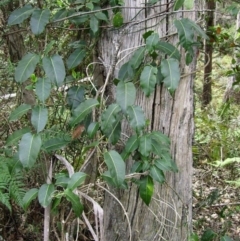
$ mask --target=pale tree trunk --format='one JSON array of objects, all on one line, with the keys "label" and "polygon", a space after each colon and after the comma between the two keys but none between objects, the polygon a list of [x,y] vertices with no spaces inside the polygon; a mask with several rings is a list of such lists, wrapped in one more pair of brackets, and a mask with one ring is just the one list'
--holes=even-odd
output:
[{"label": "pale tree trunk", "polygon": [[[149,207],[144,204],[140,198],[138,188],[133,183],[127,191],[111,190],[113,194],[117,196],[122,203],[128,214],[132,231],[132,240],[157,241],[161,240],[176,241],[186,241],[191,228],[192,208],[191,196],[192,170],[192,149],[193,127],[193,81],[195,66],[195,60],[191,66],[187,67],[182,57],[181,70],[184,73],[177,90],[173,96],[162,86],[157,86],[154,93],[148,98],[139,90],[137,97],[136,104],[142,107],[145,112],[146,118],[150,120],[149,130],[159,130],[170,137],[172,156],[176,162],[179,170],[178,174],[167,173],[167,182],[162,186],[155,184],[154,197]],[[158,7],[144,9],[140,11],[139,7],[143,7],[144,3],[140,0],[125,0],[125,6],[130,7],[123,10],[124,22],[132,22],[119,31],[107,30],[103,33],[99,47],[99,52],[107,70],[110,66],[114,66],[114,59],[117,46],[114,44],[118,41],[121,42],[119,59],[137,49],[132,49],[143,44],[142,34],[151,29],[159,33],[159,36],[172,43],[176,43],[178,40],[175,28],[173,22],[176,17],[187,17],[195,20],[195,12],[182,12],[174,15],[165,15],[160,13],[173,11],[167,8],[173,4],[165,0],[159,1]],[[115,199],[106,193],[104,203],[104,228],[106,241],[130,241],[129,230],[123,210]],[[121,63],[116,66],[115,75],[121,66],[127,59],[126,57]],[[127,132],[127,127],[122,130]],[[145,21],[146,17],[150,20]],[[168,34],[169,38],[165,38]]]}]

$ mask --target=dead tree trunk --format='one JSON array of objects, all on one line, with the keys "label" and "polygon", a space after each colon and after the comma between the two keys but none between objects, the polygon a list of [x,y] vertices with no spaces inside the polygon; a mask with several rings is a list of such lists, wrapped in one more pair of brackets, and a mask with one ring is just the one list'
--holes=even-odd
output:
[{"label": "dead tree trunk", "polygon": [[205,46],[205,59],[204,78],[203,83],[202,102],[202,107],[205,107],[211,102],[212,98],[212,76],[211,78],[212,72],[212,68],[213,48],[213,44],[211,40],[213,40],[213,36],[212,38],[210,31],[210,28],[214,26],[214,11],[216,7],[216,3],[215,0],[207,0],[206,6],[207,5],[208,12],[207,11],[206,22],[206,27],[209,32],[210,41],[206,41]]},{"label": "dead tree trunk", "polygon": [[[159,130],[170,137],[172,156],[176,162],[179,169],[177,174],[167,173],[167,183],[161,186],[155,185],[155,191],[154,198],[148,208],[140,199],[138,189],[133,183],[127,191],[112,190],[122,203],[128,214],[133,235],[131,240],[158,241],[162,240],[177,241],[182,241],[187,240],[189,232],[191,228],[192,206],[191,198],[192,166],[193,111],[193,81],[195,66],[195,62],[190,66],[186,66],[184,58],[182,59],[181,70],[185,73],[175,94],[171,96],[168,91],[162,86],[155,87],[155,93],[147,99],[142,92],[138,91],[136,104],[141,106],[145,112],[147,118],[151,123],[149,127],[150,130]],[[114,44],[117,40],[121,39],[120,53],[119,60],[129,54],[139,46],[144,44],[142,34],[149,30],[153,30],[159,33],[160,37],[172,43],[176,43],[178,40],[175,28],[173,26],[173,22],[176,17],[187,17],[195,20],[195,11],[186,13],[180,12],[174,15],[169,14],[172,9],[172,1],[164,0],[160,1],[158,5],[151,8],[138,9],[144,5],[141,0],[125,0],[125,7],[130,7],[123,9],[124,22],[129,23],[119,30],[105,30],[101,38],[98,50],[106,68],[115,64],[114,56],[116,50]],[[129,229],[122,209],[116,200],[111,196],[106,193],[104,203],[104,218],[105,240],[129,241]],[[123,61],[116,66],[115,75],[121,66],[128,58],[127,56]],[[127,127],[122,130],[127,131]]]}]

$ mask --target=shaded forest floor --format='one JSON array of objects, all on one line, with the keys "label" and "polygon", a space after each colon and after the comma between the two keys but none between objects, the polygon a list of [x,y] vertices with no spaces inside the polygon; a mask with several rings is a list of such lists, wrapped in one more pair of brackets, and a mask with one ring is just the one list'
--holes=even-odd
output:
[{"label": "shaded forest floor", "polygon": [[216,240],[220,240],[220,235],[227,235],[235,241],[240,241],[240,195],[239,188],[236,187],[227,183],[226,180],[231,180],[239,178],[239,167],[235,164],[228,168],[217,168],[205,163],[202,163],[194,168],[193,181],[193,226],[194,230],[200,237],[206,230],[210,229],[217,234]]}]

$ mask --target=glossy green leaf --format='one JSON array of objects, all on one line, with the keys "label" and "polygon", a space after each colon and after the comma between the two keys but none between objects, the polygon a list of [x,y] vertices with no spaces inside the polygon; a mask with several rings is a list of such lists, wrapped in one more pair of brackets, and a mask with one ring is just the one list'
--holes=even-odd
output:
[{"label": "glossy green leaf", "polygon": [[67,17],[68,13],[68,10],[64,8],[62,8],[58,10],[54,15],[52,21],[54,21]]},{"label": "glossy green leaf", "polygon": [[125,145],[125,147],[122,153],[121,154],[122,158],[125,160],[128,156],[129,154],[133,152],[138,148],[139,144],[139,140],[137,135],[134,135],[130,137],[127,141]]},{"label": "glossy green leaf", "polygon": [[123,20],[124,20],[121,12],[117,12],[113,17],[113,26],[116,28],[118,28],[122,26],[123,24]]},{"label": "glossy green leaf", "polygon": [[79,48],[75,50],[68,58],[66,62],[68,69],[71,69],[79,65],[85,57],[86,56],[86,52],[85,49]]},{"label": "glossy green leaf", "polygon": [[140,196],[146,205],[149,205],[153,194],[154,188],[154,184],[152,178],[150,176],[146,176],[144,177],[140,180],[140,184],[139,188]]},{"label": "glossy green leaf", "polygon": [[30,4],[26,4],[28,5],[23,6],[25,7],[19,8],[15,10],[11,13],[9,18],[8,21],[8,25],[12,25],[19,24],[21,23],[31,15],[33,11],[34,10]]},{"label": "glossy green leaf", "polygon": [[214,238],[218,235],[210,229],[209,229],[205,231],[202,236],[200,241],[210,241],[214,240]]},{"label": "glossy green leaf", "polygon": [[79,196],[74,193],[69,189],[65,189],[64,192],[65,195],[67,200],[70,201],[74,212],[77,217],[80,217],[83,211],[83,206],[81,202],[80,203],[80,199]]},{"label": "glossy green leaf", "polygon": [[108,152],[105,152],[104,155],[104,160],[107,165],[109,172],[112,178],[113,182],[116,187],[122,187],[125,177],[125,167],[126,169],[125,163],[120,155],[116,151],[112,150]]},{"label": "glossy green leaf", "polygon": [[114,123],[116,123],[118,114],[121,110],[120,106],[117,104],[110,104],[107,109],[102,113],[101,117],[101,121],[100,126],[101,124],[101,129],[104,133],[108,133],[109,131],[109,127],[110,129],[112,125],[113,126]]},{"label": "glossy green leaf", "polygon": [[37,188],[33,188],[31,189],[25,193],[25,194],[23,198],[23,207],[25,211],[26,211],[32,200],[34,200],[38,195],[38,190]]},{"label": "glossy green leaf", "polygon": [[135,101],[136,95],[136,89],[133,83],[131,82],[126,82],[120,81],[117,86],[116,89],[116,100],[117,104],[121,107],[123,112],[125,113],[127,109],[127,107],[133,105]]},{"label": "glossy green leaf", "polygon": [[48,109],[44,107],[40,106],[36,106],[32,109],[31,122],[37,132],[38,133],[44,129],[48,119]]},{"label": "glossy green leaf", "polygon": [[165,54],[169,55],[172,58],[176,58],[174,59],[180,60],[180,53],[178,49],[174,46],[171,44],[167,42],[159,41],[157,45],[156,44],[156,49],[164,53]]},{"label": "glossy green leaf", "polygon": [[48,78],[39,78],[36,83],[36,94],[39,100],[43,102],[49,97],[51,90],[51,80]]},{"label": "glossy green leaf", "polygon": [[31,53],[29,53],[23,57],[19,62],[18,65],[15,70],[15,78],[16,82],[22,83],[28,79],[33,73],[35,70],[36,66],[39,62],[40,58],[39,55]]},{"label": "glossy green leaf", "polygon": [[105,171],[102,175],[102,178],[109,184],[107,185],[114,186],[115,186],[115,184],[111,175],[109,171]]},{"label": "glossy green leaf", "polygon": [[92,30],[93,34],[97,34],[96,33],[99,29],[99,20],[93,15],[91,15],[90,20],[90,29]]},{"label": "glossy green leaf", "polygon": [[43,184],[40,188],[38,192],[38,200],[41,206],[45,208],[49,206],[51,203],[55,189],[53,184]]},{"label": "glossy green leaf", "polygon": [[49,79],[55,84],[59,87],[63,84],[64,80],[66,75],[65,68],[62,58],[58,55],[57,54],[50,57],[44,57],[43,60],[43,67],[46,74]]},{"label": "glossy green leaf", "polygon": [[67,92],[67,104],[71,107],[69,108],[74,109],[80,105],[80,103],[84,101],[85,97],[85,88],[82,86],[73,86],[69,88]]},{"label": "glossy green leaf", "polygon": [[92,2],[87,2],[86,5],[86,7],[92,11],[94,8],[94,6]]},{"label": "glossy green leaf", "polygon": [[134,163],[131,169],[131,173],[137,173],[142,171],[142,163],[143,165],[142,161],[138,161],[134,162]]},{"label": "glossy green leaf", "polygon": [[68,185],[70,178],[65,176],[60,176],[62,177],[57,178],[55,184],[56,186],[60,186],[66,188]]},{"label": "glossy green leaf", "polygon": [[147,47],[148,51],[150,51],[154,50],[157,45],[158,45],[159,41],[160,37],[159,39],[159,34],[157,33],[152,33],[148,38],[147,36],[146,43],[146,49]]},{"label": "glossy green leaf", "polygon": [[13,110],[9,117],[9,121],[15,121],[22,117],[25,114],[31,109],[31,105],[25,104],[23,104],[19,106],[14,110]]},{"label": "glossy green leaf", "polygon": [[19,140],[21,139],[23,135],[31,131],[32,130],[28,127],[26,127],[20,130],[18,130],[14,131],[10,136],[9,135],[6,141],[6,145],[15,145],[18,141]]},{"label": "glossy green leaf", "polygon": [[88,99],[86,100],[80,104],[77,108],[73,110],[73,115],[70,121],[70,125],[73,126],[77,124],[78,124],[83,121],[88,114],[90,114],[93,108],[99,105],[99,102],[95,99]]},{"label": "glossy green leaf", "polygon": [[145,124],[145,117],[143,111],[140,106],[136,106],[132,105],[134,106],[129,106],[127,109],[127,113],[130,124],[130,125],[134,130],[138,131],[144,128]]},{"label": "glossy green leaf", "polygon": [[42,33],[44,31],[45,27],[49,21],[50,15],[50,10],[48,9],[41,10],[39,9],[35,9],[31,17],[30,23],[31,31],[34,33],[32,34],[38,35]]},{"label": "glossy green leaf", "polygon": [[120,138],[121,134],[121,122],[117,120],[109,129],[110,130],[104,131],[104,132],[108,138],[108,142],[114,145],[117,143]]},{"label": "glossy green leaf", "polygon": [[189,23],[189,21],[185,19],[180,19],[182,20],[176,20],[174,21],[174,25],[176,26],[178,33],[180,44],[188,51],[189,48],[192,48],[192,44],[195,42],[194,37],[194,33],[193,28]]},{"label": "glossy green leaf", "polygon": [[102,20],[108,22],[108,18],[107,18],[106,14],[105,14],[102,12],[98,12],[94,14],[97,19]]},{"label": "glossy green leaf", "polygon": [[147,157],[149,156],[151,151],[152,151],[152,140],[149,134],[145,134],[141,136],[139,140],[139,149],[138,147],[139,152],[143,155],[141,156]]},{"label": "glossy green leaf", "polygon": [[164,183],[165,181],[165,177],[163,171],[156,166],[151,166],[149,173],[150,171],[150,177],[151,175],[152,179],[160,183]]},{"label": "glossy green leaf", "polygon": [[76,188],[82,184],[83,184],[83,183],[85,180],[87,175],[85,173],[81,172],[77,172],[75,173],[74,173],[71,177],[69,181],[68,186],[67,188],[73,191]]},{"label": "glossy green leaf", "polygon": [[187,23],[192,26],[194,30],[198,33],[199,36],[205,39],[209,39],[209,38],[206,33],[206,32],[202,30],[200,26],[198,25],[193,21],[190,19],[186,18],[181,20]]},{"label": "glossy green leaf", "polygon": [[153,131],[152,133],[151,131],[151,135],[150,133],[152,139],[155,139],[159,144],[159,146],[163,146],[164,145],[170,148],[170,141],[169,137],[159,131]]},{"label": "glossy green leaf", "polygon": [[173,9],[175,11],[179,10],[183,5],[185,0],[175,0],[175,1]]},{"label": "glossy green leaf", "polygon": [[148,98],[153,92],[154,91],[157,80],[157,74],[158,70],[157,67],[155,67],[150,65],[146,65],[143,70],[140,77],[140,85],[143,91]]},{"label": "glossy green leaf", "polygon": [[144,58],[145,50],[146,50],[145,47],[141,47],[139,48],[135,51],[133,55],[130,59],[129,62],[130,66],[134,67],[133,68],[133,69],[137,69],[140,65],[142,62]]},{"label": "glossy green leaf", "polygon": [[43,143],[42,149],[43,149],[48,152],[59,150],[61,149],[70,143],[70,141],[69,140],[65,138],[61,138],[57,137],[58,138],[54,138],[50,139]]},{"label": "glossy green leaf", "polygon": [[96,134],[99,128],[99,123],[97,122],[93,122],[88,126],[87,133],[90,138],[93,138]]},{"label": "glossy green leaf", "polygon": [[126,63],[122,65],[119,71],[118,75],[118,79],[122,81],[129,81],[133,79],[134,77],[134,73],[133,68],[132,68],[130,63],[128,62],[126,62]]},{"label": "glossy green leaf", "polygon": [[38,135],[32,135],[31,133],[28,133],[24,134],[20,142],[19,147],[19,159],[24,167],[31,168],[35,163],[39,152],[42,144],[41,137]]},{"label": "glossy green leaf", "polygon": [[168,89],[170,93],[174,93],[174,92],[177,88],[179,84],[180,78],[180,71],[179,64],[178,60],[170,58],[171,59],[165,59],[161,61],[161,72],[164,78],[163,80],[164,84],[164,86]]}]

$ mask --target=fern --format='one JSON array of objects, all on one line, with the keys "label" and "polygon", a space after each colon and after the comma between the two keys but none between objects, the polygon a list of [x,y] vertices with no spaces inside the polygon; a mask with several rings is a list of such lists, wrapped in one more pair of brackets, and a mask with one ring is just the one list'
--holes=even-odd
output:
[{"label": "fern", "polygon": [[6,158],[2,156],[0,156],[0,174],[1,172],[0,179],[0,203],[1,203],[6,206],[9,210],[10,212],[11,210],[12,212],[11,201],[15,202],[18,206],[23,207],[23,203],[22,201],[25,194],[24,184],[22,175],[21,174],[18,170],[18,161],[14,160],[15,159]]}]

